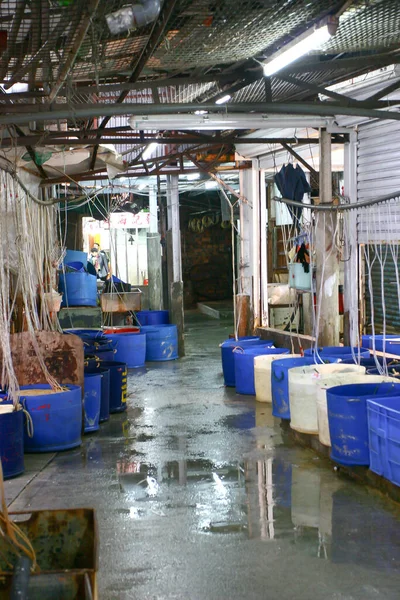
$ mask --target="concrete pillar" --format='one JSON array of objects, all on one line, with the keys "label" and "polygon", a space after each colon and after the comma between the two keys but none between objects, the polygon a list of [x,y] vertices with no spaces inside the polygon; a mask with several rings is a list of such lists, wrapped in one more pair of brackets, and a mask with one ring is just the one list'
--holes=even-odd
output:
[{"label": "concrete pillar", "polygon": [[167,198],[168,220],[168,232],[167,241],[168,247],[170,306],[170,314],[172,323],[176,324],[178,329],[178,344],[179,356],[184,356],[185,352],[184,343],[184,316],[183,293],[181,247],[180,220],[179,213],[179,190],[178,186],[179,180],[178,176],[167,176]]},{"label": "concrete pillar", "polygon": [[[357,212],[353,210],[345,212],[344,219],[344,225],[346,245],[344,252],[344,341],[345,345],[357,346],[360,340],[359,329],[359,290],[358,286],[359,280],[358,255],[357,232]],[[349,197],[351,203],[357,202],[357,135],[355,131],[350,134],[349,143],[345,143],[344,152],[344,194]]]},{"label": "concrete pillar", "polygon": [[147,237],[147,248],[148,278],[149,308],[152,310],[162,310],[163,306],[162,258],[161,253],[161,237],[158,232],[157,205],[157,190],[152,186],[149,191],[150,228]]},{"label": "concrete pillar", "polygon": [[[316,211],[316,231],[315,240],[316,260],[317,326],[318,337],[317,342],[320,346],[334,346],[339,344],[339,315],[338,296],[339,274],[339,254],[336,248],[336,242],[335,237],[336,233],[337,215],[331,211]],[[332,202],[331,138],[331,134],[324,129],[320,130],[320,202],[324,204]]]}]

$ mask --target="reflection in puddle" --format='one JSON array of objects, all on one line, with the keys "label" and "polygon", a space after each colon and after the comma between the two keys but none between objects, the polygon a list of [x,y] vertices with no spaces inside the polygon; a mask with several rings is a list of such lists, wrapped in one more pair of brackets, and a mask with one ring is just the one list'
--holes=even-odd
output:
[{"label": "reflection in puddle", "polygon": [[170,461],[157,465],[135,460],[126,460],[116,463],[120,488],[129,503],[129,517],[134,520],[171,516],[189,515],[188,528],[204,535],[229,534],[267,542],[286,541],[296,548],[296,552],[312,557],[340,563],[349,562],[381,569],[400,569],[400,524],[396,517],[374,504],[374,499],[367,505],[358,500],[357,495],[349,491],[349,484],[308,458],[300,458],[297,450],[265,450],[265,458],[246,459],[242,464],[230,464],[202,459],[193,459]]}]

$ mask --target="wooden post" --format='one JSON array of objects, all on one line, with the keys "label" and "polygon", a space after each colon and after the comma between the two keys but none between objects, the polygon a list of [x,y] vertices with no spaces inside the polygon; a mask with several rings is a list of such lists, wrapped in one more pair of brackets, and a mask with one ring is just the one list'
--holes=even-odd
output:
[{"label": "wooden post", "polygon": [[[317,343],[321,346],[335,346],[339,344],[339,312],[338,297],[339,275],[339,254],[336,248],[336,233],[337,215],[332,211],[316,211],[316,233],[315,238],[316,260],[317,327],[318,335]],[[324,129],[320,129],[320,202],[327,204],[332,202],[331,138],[331,134]]]}]

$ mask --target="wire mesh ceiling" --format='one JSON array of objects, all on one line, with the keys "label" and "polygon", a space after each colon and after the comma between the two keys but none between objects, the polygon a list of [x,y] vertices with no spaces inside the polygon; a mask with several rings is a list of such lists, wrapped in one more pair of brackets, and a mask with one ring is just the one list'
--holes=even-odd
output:
[{"label": "wire mesh ceiling", "polygon": [[[126,0],[4,0],[0,4],[0,29],[7,32],[7,48],[0,57],[0,79],[6,86],[18,82],[30,83],[31,88],[50,89],[73,53],[76,57],[68,72],[69,85],[85,82],[99,84],[114,81],[126,81],[149,39],[153,25],[118,35],[111,35],[104,16],[126,5]],[[181,0],[176,3],[160,43],[148,60],[141,74],[141,80],[152,80],[162,77],[204,71],[225,69],[230,65],[256,57],[268,56],[278,47],[344,3],[328,0]],[[362,51],[387,52],[398,48],[400,39],[400,3],[396,0],[355,0],[341,18],[338,32],[322,50],[328,55]],[[203,83],[201,91],[182,86],[171,94],[178,101],[190,101],[206,91]],[[79,47],[75,48],[77,36],[87,20],[87,30]],[[250,86],[258,99],[262,84]]]}]

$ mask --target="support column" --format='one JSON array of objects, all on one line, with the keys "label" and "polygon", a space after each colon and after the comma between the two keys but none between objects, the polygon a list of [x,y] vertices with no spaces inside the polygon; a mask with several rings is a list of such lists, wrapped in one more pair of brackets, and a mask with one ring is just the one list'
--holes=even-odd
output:
[{"label": "support column", "polygon": [[147,249],[148,279],[149,307],[152,310],[162,310],[163,306],[162,293],[163,288],[162,271],[161,242],[161,238],[158,232],[157,207],[157,190],[152,186],[149,191],[150,228],[147,237]]},{"label": "support column", "polygon": [[[261,285],[261,234],[260,225],[262,216],[260,202],[260,172],[258,160],[253,160],[252,169],[245,170],[240,172],[240,194],[247,200],[240,203],[240,254],[238,292],[238,317],[241,331],[246,328],[248,334],[261,324],[262,317],[261,298],[262,294]],[[241,315],[239,311],[242,305],[249,305],[249,315]],[[243,319],[247,319],[247,323],[243,323]],[[264,245],[266,248],[266,239]]]},{"label": "support column", "polygon": [[[316,211],[316,233],[315,238],[316,260],[317,325],[318,337],[317,343],[321,346],[334,346],[339,344],[339,314],[338,297],[339,275],[339,254],[336,248],[336,233],[337,215],[330,211]],[[331,134],[324,129],[320,129],[320,204],[332,203],[332,179],[331,156]]]},{"label": "support column", "polygon": [[[358,346],[360,341],[359,330],[359,274],[358,255],[357,232],[357,214],[355,210],[346,211],[344,218],[346,236],[345,237],[346,241],[344,261],[344,344],[350,346]],[[356,132],[351,132],[349,142],[345,144],[344,153],[344,181],[345,195],[350,198],[350,203],[357,203],[357,136]]]},{"label": "support column", "polygon": [[179,213],[179,190],[178,186],[179,180],[179,176],[167,176],[167,192],[168,214],[168,252],[170,256],[168,258],[169,266],[170,302],[170,314],[172,323],[176,324],[178,329],[178,346],[179,356],[184,356],[185,352],[184,345],[184,325],[183,290],[182,272],[181,249],[180,218]]}]

